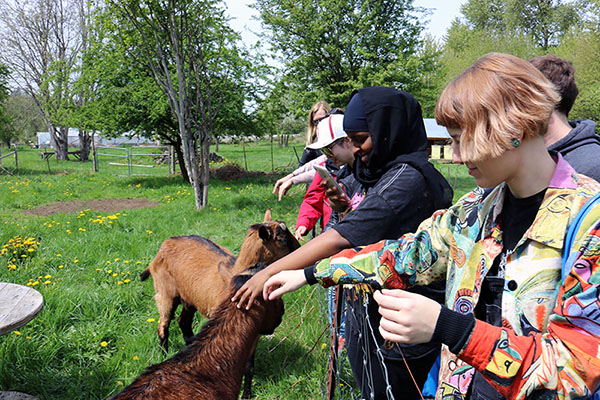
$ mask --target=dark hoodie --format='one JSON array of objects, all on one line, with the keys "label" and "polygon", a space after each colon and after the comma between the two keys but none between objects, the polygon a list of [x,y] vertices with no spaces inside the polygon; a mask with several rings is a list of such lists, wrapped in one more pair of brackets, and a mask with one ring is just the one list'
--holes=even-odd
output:
[{"label": "dark hoodie", "polygon": [[565,159],[577,172],[588,176],[600,182],[600,138],[595,132],[595,122],[585,119],[569,122],[573,129],[568,135],[548,147],[549,150],[558,151]]}]

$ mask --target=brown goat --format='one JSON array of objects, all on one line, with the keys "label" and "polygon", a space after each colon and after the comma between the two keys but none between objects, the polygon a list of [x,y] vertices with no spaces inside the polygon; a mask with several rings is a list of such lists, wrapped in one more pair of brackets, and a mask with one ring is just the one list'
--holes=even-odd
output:
[{"label": "brown goat", "polygon": [[284,310],[282,301],[264,301],[261,297],[250,310],[239,309],[230,299],[238,288],[260,269],[264,268],[264,264],[259,264],[234,277],[228,294],[211,315],[210,320],[204,325],[199,334],[192,338],[190,344],[180,352],[164,362],[151,366],[128,386],[110,399],[117,400],[145,400],[149,399],[172,400],[200,399],[205,400],[231,400],[238,399],[245,365],[254,350],[260,334],[271,334],[280,323]]},{"label": "brown goat", "polygon": [[141,275],[142,281],[152,274],[155,291],[155,298],[160,317],[158,332],[160,344],[166,353],[168,349],[168,328],[178,305],[182,304],[183,308],[178,319],[178,323],[186,342],[193,336],[192,325],[194,312],[198,311],[205,317],[209,317],[212,311],[227,295],[231,277],[258,262],[269,264],[286,255],[299,247],[299,243],[289,231],[283,222],[271,220],[271,211],[267,210],[263,223],[250,226],[237,258],[228,250],[204,237],[196,236],[187,236],[171,237],[163,242],[155,258]]}]

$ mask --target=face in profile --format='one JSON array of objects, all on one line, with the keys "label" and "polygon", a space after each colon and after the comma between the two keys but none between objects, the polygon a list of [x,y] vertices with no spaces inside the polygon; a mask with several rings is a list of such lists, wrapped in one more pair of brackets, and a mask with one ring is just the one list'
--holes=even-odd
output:
[{"label": "face in profile", "polygon": [[342,166],[346,164],[350,164],[354,161],[354,156],[353,147],[351,141],[346,137],[339,139],[322,149],[323,153],[338,166]]},{"label": "face in profile", "polygon": [[315,126],[318,125],[318,122],[326,117],[327,117],[327,110],[326,112],[323,108],[319,108],[316,112],[313,113],[312,118],[313,123]]},{"label": "face in profile", "polygon": [[369,161],[369,156],[373,149],[373,146],[370,133],[368,132],[346,132],[351,141],[354,148],[353,153],[358,156],[365,165]]},{"label": "face in profile", "polygon": [[446,128],[452,138],[453,154],[453,163],[463,163],[468,169],[469,175],[473,176],[477,185],[483,188],[489,188],[494,187],[503,182],[507,182],[510,185],[511,180],[518,175],[518,166],[520,162],[518,152],[513,150],[507,150],[497,157],[489,157],[485,159],[476,161],[471,161],[462,159],[460,148],[460,142],[461,130],[456,128]]}]

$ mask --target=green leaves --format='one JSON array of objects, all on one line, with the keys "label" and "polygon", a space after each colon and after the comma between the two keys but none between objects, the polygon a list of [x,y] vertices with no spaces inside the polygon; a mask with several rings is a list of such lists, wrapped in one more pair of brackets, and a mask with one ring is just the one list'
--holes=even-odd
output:
[{"label": "green leaves", "polygon": [[258,0],[255,6],[267,31],[265,35],[279,55],[283,66],[282,82],[291,88],[288,93],[297,105],[291,112],[297,115],[304,112],[317,100],[324,99],[336,106],[345,106],[352,91],[358,88],[377,84],[395,86],[405,90],[416,81],[423,84],[416,68],[406,68],[409,62],[417,62],[424,54],[431,62],[431,54],[420,49],[423,42],[420,36],[423,26],[419,18],[425,11],[414,7],[412,0],[326,0],[317,2],[306,0],[295,1],[283,0]]}]

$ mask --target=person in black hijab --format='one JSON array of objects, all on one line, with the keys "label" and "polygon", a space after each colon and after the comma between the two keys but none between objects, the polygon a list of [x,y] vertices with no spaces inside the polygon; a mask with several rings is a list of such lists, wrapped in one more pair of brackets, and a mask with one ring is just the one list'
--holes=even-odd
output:
[{"label": "person in black hijab", "polygon": [[[419,223],[431,215],[435,210],[448,207],[452,200],[452,190],[441,174],[427,161],[425,132],[420,106],[410,94],[389,87],[368,87],[360,90],[352,97],[344,115],[344,129],[353,142],[355,157],[353,174],[341,181],[351,201],[337,204],[338,209],[344,209],[345,216],[339,223],[287,256],[273,263],[250,279],[233,297],[240,307],[250,308],[256,297],[261,294],[266,280],[280,271],[305,268],[344,249],[373,243],[383,239],[395,239],[408,232],[415,231]],[[384,375],[377,357],[369,350],[361,352],[359,346],[374,347],[374,341],[357,343],[358,336],[369,334],[364,318],[368,315],[378,343],[383,350],[389,381],[395,398],[419,398],[417,389],[406,369],[397,347],[386,349],[377,330],[380,318],[374,301],[370,301],[366,310],[360,293],[351,293],[355,313],[346,315],[346,343],[355,377],[366,398],[370,398],[370,388],[374,389],[375,398],[387,399]],[[439,353],[439,345],[403,345],[402,351],[420,388]],[[415,290],[439,301],[443,300],[443,288],[420,288]],[[363,362],[363,356],[372,358],[366,370],[360,371],[357,366]]]},{"label": "person in black hijab", "polygon": [[[395,239],[408,232],[415,231],[419,224],[436,210],[450,206],[452,199],[452,190],[446,180],[428,161],[427,140],[420,106],[416,99],[408,93],[387,87],[368,87],[355,92],[348,105],[344,120],[344,129],[353,142],[355,149],[355,159],[352,176],[342,181],[352,201],[349,206],[351,210],[342,221],[333,228],[355,246],[370,244],[383,239]],[[422,388],[428,373],[440,350],[439,343],[412,345],[387,346],[378,331],[380,317],[376,304],[368,290],[353,287],[344,291],[348,307],[346,315],[346,346],[353,373],[364,398],[388,399],[386,392],[388,383],[395,398],[420,399],[417,387]],[[438,283],[428,287],[419,287],[414,291],[443,303],[444,283]],[[377,347],[381,350],[385,364],[385,372],[377,355]],[[344,203],[339,202],[337,208],[344,208]],[[409,365],[410,374],[406,367],[403,357]]]}]

